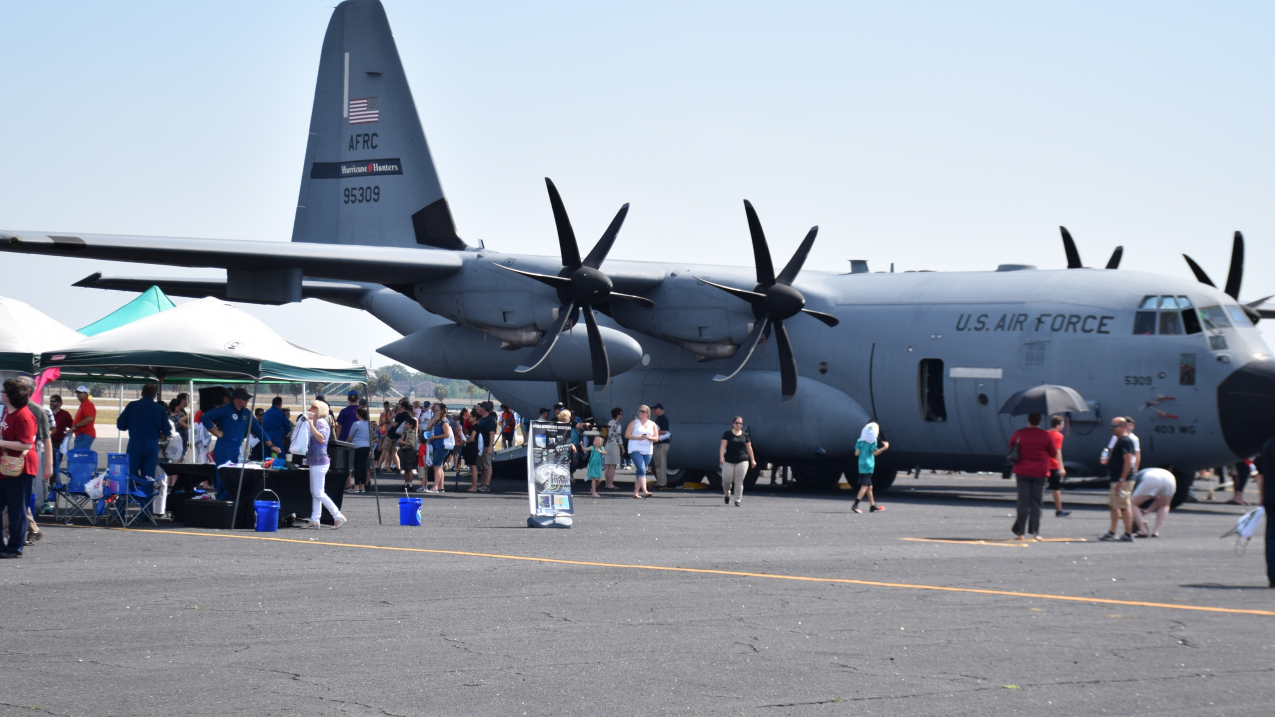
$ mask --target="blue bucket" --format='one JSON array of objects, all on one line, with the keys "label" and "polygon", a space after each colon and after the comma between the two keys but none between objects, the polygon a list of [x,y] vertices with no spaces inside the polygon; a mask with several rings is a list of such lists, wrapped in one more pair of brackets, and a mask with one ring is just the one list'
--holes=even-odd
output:
[{"label": "blue bucket", "polygon": [[256,500],[254,504],[256,512],[256,524],[255,528],[256,532],[277,532],[279,519],[280,507],[280,501]]},{"label": "blue bucket", "polygon": [[422,498],[415,498],[405,497],[399,499],[400,517],[400,525],[407,526],[421,526],[421,512]]}]

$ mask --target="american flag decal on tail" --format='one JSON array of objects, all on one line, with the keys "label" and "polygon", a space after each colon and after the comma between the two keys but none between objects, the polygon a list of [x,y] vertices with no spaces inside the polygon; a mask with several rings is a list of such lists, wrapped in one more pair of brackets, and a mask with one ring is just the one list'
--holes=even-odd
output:
[{"label": "american flag decal on tail", "polygon": [[379,104],[380,98],[362,98],[349,100],[349,124],[376,123],[379,118]]}]

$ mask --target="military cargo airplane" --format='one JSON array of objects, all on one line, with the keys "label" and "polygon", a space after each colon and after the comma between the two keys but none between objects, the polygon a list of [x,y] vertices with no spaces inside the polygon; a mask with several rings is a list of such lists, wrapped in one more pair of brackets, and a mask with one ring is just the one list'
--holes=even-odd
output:
[{"label": "military cargo airplane", "polygon": [[1275,433],[1275,360],[1253,325],[1265,310],[1238,303],[1243,241],[1238,237],[1227,292],[1217,290],[1193,261],[1201,282],[1119,269],[1120,249],[1104,269],[1085,269],[1066,230],[1067,270],[1005,265],[988,272],[870,273],[861,261],[847,274],[803,269],[818,229],[813,228],[778,272],[757,211],[745,201],[745,220],[756,264],[751,268],[607,260],[627,214],[627,204],[583,256],[564,202],[551,180],[546,185],[561,247],[557,257],[519,255],[468,244],[457,234],[385,13],[378,0],[349,0],[336,7],[324,38],[291,242],[270,242],[0,230],[0,251],[225,269],[226,281],[89,277],[76,285],[130,291],[158,284],[170,294],[279,305],[311,297],[366,310],[403,335],[379,353],[430,374],[474,380],[526,415],[562,399],[575,411],[607,418],[611,407],[663,402],[672,422],[669,462],[675,471],[716,473],[719,438],[733,415],[745,415],[756,451],[767,461],[791,466],[802,485],[831,486],[853,463],[853,443],[864,423],[878,420],[893,445],[877,464],[876,485],[886,490],[900,471],[922,468],[1003,471],[1007,438],[1022,421],[998,414],[1003,401],[1020,389],[1043,383],[1070,385],[1089,400],[1091,411],[1071,415],[1066,456],[1072,474],[1097,475],[1109,417],[1132,414],[1142,437],[1144,465],[1173,468],[1184,496],[1194,470],[1250,456]]}]

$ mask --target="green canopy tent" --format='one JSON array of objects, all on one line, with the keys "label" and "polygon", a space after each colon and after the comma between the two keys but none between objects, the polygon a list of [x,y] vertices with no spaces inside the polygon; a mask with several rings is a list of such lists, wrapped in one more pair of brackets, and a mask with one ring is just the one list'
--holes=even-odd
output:
[{"label": "green canopy tent", "polygon": [[[293,382],[326,382],[368,383],[366,367],[345,362],[287,341],[258,320],[222,300],[209,297],[159,312],[55,350],[42,352],[40,359],[42,368],[59,368],[64,374],[95,381],[118,382],[164,381],[254,382],[254,401],[260,383]],[[236,494],[236,513],[240,496]],[[251,430],[244,438],[246,446]]]},{"label": "green canopy tent", "polygon": [[86,336],[95,336],[106,331],[115,329],[151,315],[172,309],[177,307],[158,286],[153,286],[119,309],[88,326],[80,329],[80,333]]},{"label": "green canopy tent", "polygon": [[0,371],[21,372],[34,375],[40,370],[39,359],[42,352],[55,347],[72,345],[85,337],[23,302],[0,296]]}]

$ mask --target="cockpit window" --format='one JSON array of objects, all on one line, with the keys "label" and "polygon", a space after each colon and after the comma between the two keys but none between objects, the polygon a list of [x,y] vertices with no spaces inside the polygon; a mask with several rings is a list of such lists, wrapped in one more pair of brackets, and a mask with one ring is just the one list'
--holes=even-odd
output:
[{"label": "cockpit window", "polygon": [[1229,328],[1231,323],[1227,316],[1227,312],[1220,306],[1206,306],[1199,310],[1201,318],[1206,329],[1216,329]]},{"label": "cockpit window", "polygon": [[1191,303],[1189,299],[1184,296],[1178,296],[1178,308],[1187,308],[1191,307]]},{"label": "cockpit window", "polygon": [[1179,314],[1175,311],[1162,311],[1159,315],[1159,335],[1179,335],[1183,333],[1181,318]]},{"label": "cockpit window", "polygon": [[1146,296],[1139,305],[1138,309],[1147,309],[1154,310],[1158,308],[1159,297],[1155,296]]},{"label": "cockpit window", "polygon": [[1135,317],[1135,321],[1133,331],[1133,335],[1155,335],[1156,321],[1157,314],[1153,311],[1137,311]]},{"label": "cockpit window", "polygon": [[1248,317],[1240,306],[1236,305],[1228,305],[1224,307],[1227,313],[1236,327],[1250,327],[1252,324]]},{"label": "cockpit window", "polygon": [[1162,296],[1160,300],[1160,304],[1159,308],[1163,310],[1175,310],[1178,308],[1176,296]]}]

